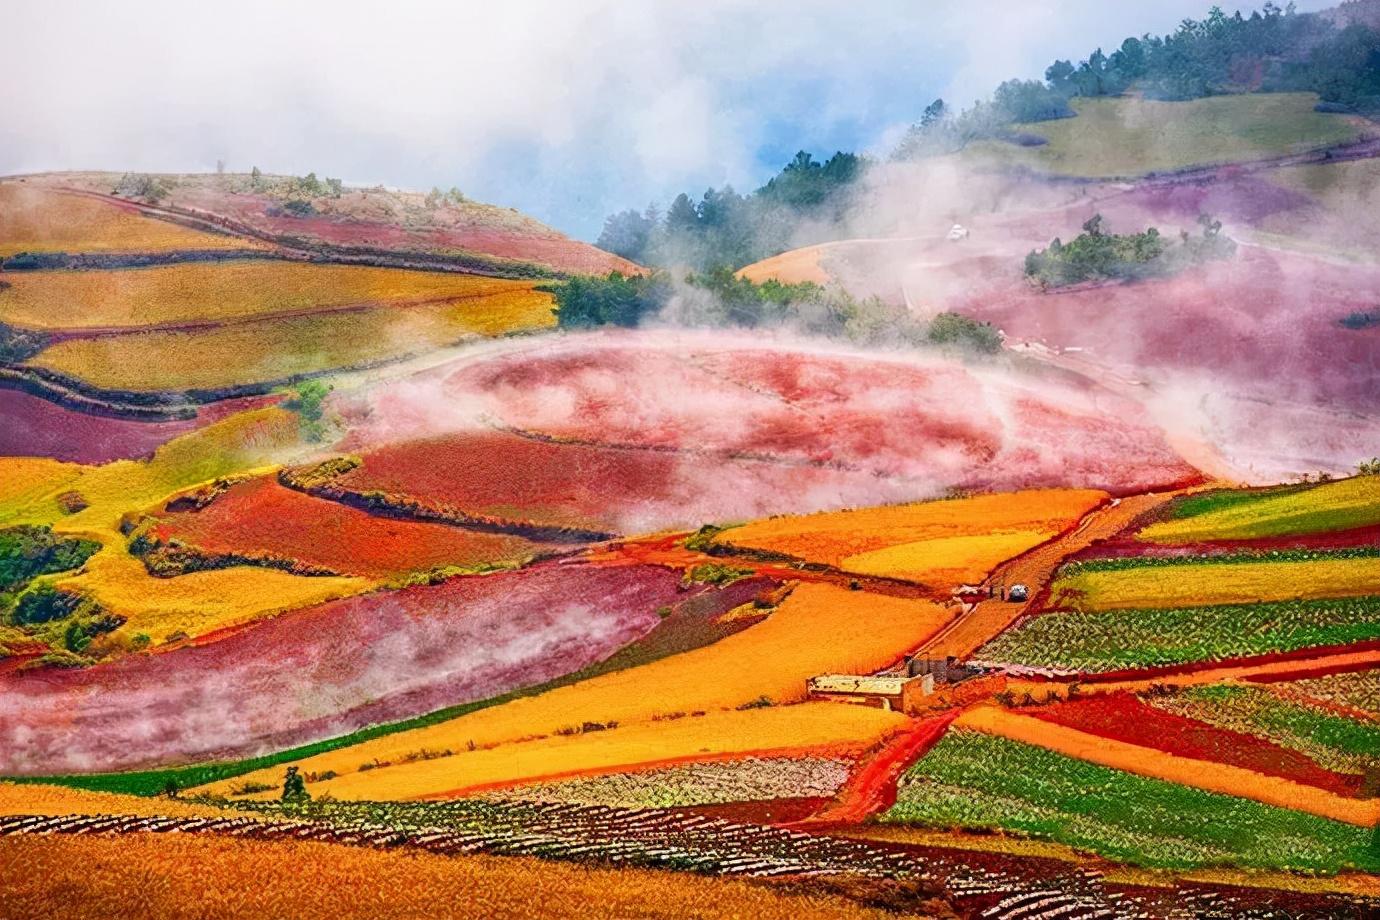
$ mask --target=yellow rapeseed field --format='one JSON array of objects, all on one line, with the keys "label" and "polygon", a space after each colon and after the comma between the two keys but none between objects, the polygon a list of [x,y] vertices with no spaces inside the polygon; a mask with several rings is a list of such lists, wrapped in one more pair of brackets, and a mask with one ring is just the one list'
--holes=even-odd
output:
[{"label": "yellow rapeseed field", "polygon": [[1039,544],[1057,534],[1057,529],[1044,530],[1021,530],[969,536],[945,537],[902,544],[846,557],[839,567],[851,572],[916,580],[923,579],[935,584],[970,583],[981,581],[994,566]]},{"label": "yellow rapeseed field", "polygon": [[1123,570],[1084,572],[1060,579],[1052,589],[1056,599],[1066,597],[1071,604],[1087,610],[1134,608],[1161,608],[1353,596],[1380,592],[1380,558],[1345,558],[1304,561],[1275,561],[1147,566]]},{"label": "yellow rapeseed field", "polygon": [[453,273],[266,260],[220,263],[187,263],[138,269],[94,271],[49,271],[17,273],[10,280],[10,288],[0,292],[0,321],[31,328],[58,329],[101,327],[133,327],[213,320],[227,320],[365,304],[401,306],[425,301],[450,301],[501,294],[530,293],[534,283]]},{"label": "yellow rapeseed field", "polygon": [[138,214],[133,208],[11,180],[0,183],[0,257],[26,252],[136,252],[190,249],[261,249],[263,244],[243,238],[195,230]]},{"label": "yellow rapeseed field", "polygon": [[940,582],[980,580],[993,566],[1058,534],[1108,498],[1105,493],[1093,490],[1034,490],[959,499],[767,519],[728,530],[717,539],[723,542],[781,553],[862,573]]},{"label": "yellow rapeseed field", "polygon": [[548,327],[554,323],[551,294],[527,289],[415,307],[385,306],[356,311],[285,316],[194,331],[154,331],[60,341],[41,352],[29,363],[76,377],[100,387],[136,391],[176,390],[223,387],[280,380],[293,375],[357,366],[396,359],[455,343],[471,335],[492,335]]},{"label": "yellow rapeseed field", "polygon": [[56,492],[79,477],[83,469],[80,465],[43,458],[25,458],[3,457],[0,461],[0,523],[11,522],[32,504]]},{"label": "yellow rapeseed field", "polygon": [[[498,745],[590,722],[618,721],[623,727],[668,715],[731,709],[766,697],[778,704],[803,700],[807,678],[826,672],[869,673],[888,665],[923,642],[951,619],[952,611],[928,601],[897,598],[819,584],[802,584],[764,621],[706,647],[465,715],[437,725],[402,732],[303,760],[303,770],[347,775],[369,760],[399,761],[410,752]],[[281,767],[251,778],[263,781],[281,774]],[[656,727],[664,728],[677,723],[663,720]],[[691,726],[706,724],[703,719],[692,719]],[[654,754],[654,746],[638,756]]]},{"label": "yellow rapeseed field", "polygon": [[178,635],[193,638],[226,627],[239,625],[290,610],[366,591],[377,583],[364,578],[302,576],[268,568],[244,566],[191,573],[163,579],[148,574],[141,561],[127,553],[124,539],[99,530],[83,532],[64,526],[62,533],[101,541],[105,547],[90,559],[78,574],[55,579],[55,586],[84,592],[110,612],[127,618],[119,631],[125,637],[146,634],[156,644]]}]

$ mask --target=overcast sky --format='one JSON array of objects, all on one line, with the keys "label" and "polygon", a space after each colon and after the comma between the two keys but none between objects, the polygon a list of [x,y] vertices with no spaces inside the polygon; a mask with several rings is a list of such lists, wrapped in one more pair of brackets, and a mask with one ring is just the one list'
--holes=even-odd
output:
[{"label": "overcast sky", "polygon": [[[608,212],[730,182],[744,192],[759,185],[795,151],[882,150],[935,96],[965,106],[1007,77],[1037,77],[1054,57],[1080,57],[1099,44],[1110,49],[1128,34],[1171,31],[1182,17],[1204,15],[1210,0],[690,0],[538,0],[206,3],[193,0],[6,0],[0,7],[0,88],[0,174],[71,168],[162,171],[212,170],[219,158],[231,169],[326,175],[364,184],[458,187],[472,197],[519,208],[575,236],[593,239]],[[1304,0],[1302,11],[1332,5]]]}]

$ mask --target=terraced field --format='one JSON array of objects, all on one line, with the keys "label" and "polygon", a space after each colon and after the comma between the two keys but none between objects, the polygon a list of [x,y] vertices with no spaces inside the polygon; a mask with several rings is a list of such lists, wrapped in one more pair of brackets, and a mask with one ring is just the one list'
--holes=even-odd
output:
[{"label": "terraced field", "polygon": [[387,306],[271,317],[194,331],[132,331],[127,334],[60,340],[29,360],[29,366],[63,374],[100,388],[135,392],[205,390],[260,386],[304,375],[345,368],[361,367],[415,355],[474,337],[545,328],[553,324],[550,295],[534,291],[530,284],[479,298],[460,298],[405,308]]},{"label": "terraced field", "polygon": [[1171,508],[1170,519],[1144,527],[1137,536],[1142,540],[1165,543],[1241,540],[1322,534],[1380,525],[1380,476],[1359,476],[1317,485],[1304,489],[1298,488],[1216,492],[1190,498]]},{"label": "terraced field", "polygon": [[762,520],[723,531],[714,537],[714,544],[763,550],[859,573],[899,578],[926,578],[939,585],[980,582],[995,565],[1059,534],[1108,497],[1104,493],[1087,490],[1025,492]]},{"label": "terraced field", "polygon": [[360,454],[360,465],[311,488],[315,494],[439,520],[473,521],[532,528],[564,528],[600,534],[635,534],[677,528],[690,530],[710,521],[730,521],[795,510],[804,502],[861,503],[883,495],[900,499],[914,495],[917,485],[879,482],[876,477],[822,466],[794,467],[787,472],[769,460],[570,443],[502,432],[479,430],[417,440],[397,441]]},{"label": "terraced field", "polygon": [[164,546],[174,541],[181,547],[188,547],[206,562],[244,562],[288,569],[323,570],[339,574],[381,579],[408,573],[450,568],[455,570],[524,562],[532,557],[569,548],[560,544],[539,545],[515,535],[480,532],[445,525],[377,517],[341,504],[309,496],[280,485],[274,476],[236,482],[204,506],[160,511],[140,528],[146,539]]},{"label": "terraced field", "polygon": [[226,324],[247,319],[379,307],[404,308],[445,303],[454,305],[503,294],[531,294],[533,283],[452,273],[265,260],[224,263],[188,263],[135,269],[19,272],[8,277],[9,287],[0,292],[0,322],[33,329],[71,332],[85,330],[109,331],[142,327]]},{"label": "terraced field", "polygon": [[20,180],[0,181],[0,258],[22,252],[138,252],[184,250],[249,250],[265,248],[261,244],[230,235],[197,231],[171,223],[142,216],[134,205],[92,199],[55,190]]},{"label": "terraced field", "polygon": [[1373,592],[1380,584],[1380,552],[1371,547],[1332,553],[1277,554],[1124,559],[1078,562],[1065,567],[1052,587],[1053,603],[1089,612],[1183,606],[1189,604],[1208,606],[1233,603],[1265,603],[1296,599],[1344,598]]},{"label": "terraced field", "polygon": [[1380,639],[1380,598],[1374,595],[1348,598],[1196,607],[1125,608],[1091,612],[1069,611],[1046,613],[1024,621],[979,649],[976,657],[989,661],[1094,672],[1173,665],[1288,652],[1315,647],[1330,647]]},{"label": "terraced field", "polygon": [[1227,795],[1199,790],[1080,761],[1036,746],[974,732],[952,732],[905,776],[895,805],[881,820],[944,827],[1006,829],[1087,849],[1108,857],[1145,865],[1185,868],[1221,864],[1333,871],[1351,866],[1375,872],[1378,858],[1370,847],[1370,829]]},{"label": "terraced field", "polygon": [[[930,497],[948,487],[982,490],[1069,486],[1124,492],[1200,480],[1200,474],[1175,454],[1141,409],[1087,383],[1009,376],[941,358],[867,355],[784,341],[777,348],[758,347],[726,334],[639,331],[565,337],[558,342],[515,346],[379,388],[339,407],[345,416],[357,419],[348,442],[352,449],[395,439],[401,430],[414,439],[468,430],[485,423],[565,442],[736,459],[763,459],[785,468],[822,467],[861,474],[877,484],[878,494],[866,505],[898,501],[896,482],[909,487],[909,498]],[[463,408],[444,413],[433,411],[438,400],[453,400],[465,394]],[[825,495],[800,510],[839,506]],[[628,378],[640,381],[636,389],[621,385]]]},{"label": "terraced field", "polygon": [[[652,567],[547,566],[364,595],[304,609],[201,644],[153,655],[132,656],[91,669],[63,671],[38,677],[22,673],[0,675],[14,742],[0,752],[0,773],[24,775],[78,772],[97,762],[107,769],[127,769],[256,754],[343,735],[365,726],[402,720],[551,680],[601,660],[650,631],[661,621],[658,610],[719,589],[682,592],[678,572]],[[229,603],[287,604],[280,587],[225,587]],[[240,573],[315,583],[326,582],[251,567],[177,577],[169,583]],[[469,737],[440,744],[411,744],[405,732],[397,736],[402,753],[423,748],[465,750]],[[749,600],[723,590],[720,613]],[[564,711],[547,731],[581,720],[579,711]],[[344,752],[352,770],[373,755]],[[106,690],[93,697],[93,685]],[[533,725],[518,734],[535,734]]]},{"label": "terraced field", "polygon": [[[1233,731],[1264,739],[1302,753],[1330,770],[1353,774],[1358,780],[1368,771],[1380,770],[1380,724],[1354,718],[1274,692],[1290,685],[1214,686],[1189,689],[1182,694],[1152,701],[1155,707]],[[1350,683],[1359,684],[1372,673],[1359,672],[1344,676]]]}]

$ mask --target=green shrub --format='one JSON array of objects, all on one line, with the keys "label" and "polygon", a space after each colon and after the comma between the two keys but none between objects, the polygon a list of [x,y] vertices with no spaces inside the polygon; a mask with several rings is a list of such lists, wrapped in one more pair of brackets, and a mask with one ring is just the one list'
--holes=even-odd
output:
[{"label": "green shrub", "polygon": [[1066,244],[1056,237],[1047,249],[1030,251],[1024,262],[1025,276],[1044,287],[1059,287],[1089,281],[1114,280],[1132,280],[1173,275],[1193,265],[1212,260],[1229,258],[1235,253],[1236,243],[1221,235],[1221,223],[1205,215],[1198,218],[1202,233],[1196,238],[1185,232],[1178,243],[1168,242],[1154,226],[1136,234],[1119,235],[1106,232],[1102,215],[1098,214],[1083,224],[1083,233]]}]

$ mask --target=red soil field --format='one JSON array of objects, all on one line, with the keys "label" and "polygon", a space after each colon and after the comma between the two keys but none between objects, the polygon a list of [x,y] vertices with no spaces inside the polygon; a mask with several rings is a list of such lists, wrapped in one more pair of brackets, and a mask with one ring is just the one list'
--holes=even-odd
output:
[{"label": "red soil field", "polygon": [[1339,795],[1354,796],[1359,794],[1363,777],[1337,773],[1323,768],[1301,753],[1247,734],[1221,729],[1148,706],[1131,694],[1118,693],[1097,695],[1029,710],[1033,717],[1090,734],[1158,750],[1172,755],[1227,764],[1313,786]]},{"label": "red soil field", "polygon": [[796,509],[803,502],[866,503],[880,494],[899,501],[914,492],[903,483],[880,483],[869,474],[811,466],[785,468],[771,462],[659,450],[625,449],[544,441],[502,432],[477,431],[387,445],[365,454],[363,465],[333,481],[332,485],[355,493],[382,492],[420,502],[432,509],[498,521],[628,534],[697,527],[706,522],[749,519]]},{"label": "red soil field", "polygon": [[1180,557],[1247,552],[1265,552],[1295,549],[1325,550],[1380,546],[1380,525],[1346,530],[1309,534],[1247,539],[1178,543],[1143,542],[1130,535],[1122,535],[1112,540],[1101,542],[1069,557],[1069,561],[1097,558]]},{"label": "red soil field", "polygon": [[662,620],[657,609],[705,596],[719,596],[726,611],[742,601],[732,589],[681,589],[679,571],[653,566],[603,567],[545,563],[524,570],[453,579],[442,584],[352,597],[265,621],[212,642],[75,670],[50,669],[0,674],[0,773],[17,775],[114,770],[251,755],[342,735],[367,725],[403,719],[549,681],[599,661],[651,631]]},{"label": "red soil field", "polygon": [[[517,346],[388,385],[341,409],[354,423],[345,449],[493,424],[567,441],[770,461],[785,467],[786,484],[806,465],[857,472],[880,487],[873,503],[931,496],[951,487],[1011,489],[1039,486],[1090,486],[1123,493],[1199,479],[1199,474],[1172,450],[1138,405],[1070,375],[1027,376],[934,357],[829,350],[786,340],[773,348],[731,333],[628,332],[563,337],[554,344]],[[828,496],[803,496],[793,511],[841,506]],[[902,495],[886,483],[906,482]]]},{"label": "red soil field", "polygon": [[283,487],[273,476],[239,482],[202,509],[160,513],[153,533],[164,542],[172,537],[211,555],[233,554],[301,562],[311,568],[323,568],[339,574],[379,578],[448,565],[473,566],[484,563],[526,559],[535,554],[568,548],[551,544],[536,544],[517,536],[476,532],[446,525],[384,518]]},{"label": "red soil field", "polygon": [[133,459],[151,455],[155,449],[173,438],[205,426],[237,411],[263,406],[277,401],[277,395],[225,401],[202,407],[194,419],[163,421],[143,421],[82,413],[18,390],[0,389],[0,456],[36,456],[87,464],[98,464],[120,459]]},{"label": "red soil field", "polygon": [[[268,234],[324,243],[419,251],[466,250],[495,257],[539,264],[562,272],[603,274],[616,269],[628,273],[640,270],[633,263],[565,235],[525,215],[506,209],[474,203],[438,212],[421,209],[422,195],[373,189],[349,189],[339,198],[318,199],[315,203],[320,215],[299,218],[280,213],[282,201],[246,190],[234,191],[212,182],[186,178],[173,189],[167,204],[199,213],[225,217]],[[108,184],[96,183],[94,188],[108,192]]]},{"label": "red soil field", "polygon": [[1329,406],[1334,409],[1370,409],[1380,398],[1380,329],[1348,330],[1337,325],[1342,317],[1380,301],[1380,268],[1339,264],[1250,246],[1241,246],[1235,259],[1194,268],[1174,278],[1064,292],[1040,293],[1025,285],[1016,272],[1005,286],[953,302],[950,307],[996,324],[1014,338],[1085,349],[1092,361],[1156,372],[1197,373],[1258,396]]}]

